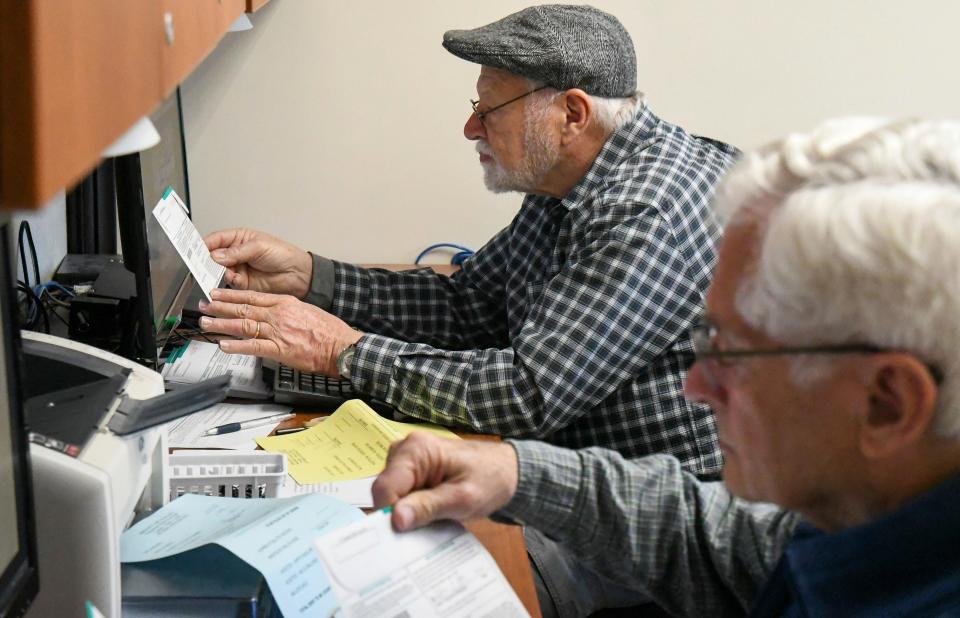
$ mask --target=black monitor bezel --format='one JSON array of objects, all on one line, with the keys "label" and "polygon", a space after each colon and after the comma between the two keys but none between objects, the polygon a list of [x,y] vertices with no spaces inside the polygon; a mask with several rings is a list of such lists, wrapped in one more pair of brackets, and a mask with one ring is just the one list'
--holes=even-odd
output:
[{"label": "black monitor bezel", "polygon": [[14,450],[14,474],[18,480],[15,489],[20,547],[16,557],[0,574],[0,616],[18,616],[24,613],[38,593],[39,587],[36,528],[30,461],[29,443],[23,408],[22,379],[22,345],[16,317],[13,289],[11,227],[9,215],[3,214],[0,218],[0,270],[0,313],[5,344],[2,351],[6,372],[8,402],[10,407],[11,443]]},{"label": "black monitor bezel", "polygon": [[[122,344],[126,354],[136,361],[153,368],[159,365],[158,347],[162,346],[172,330],[169,325],[164,325],[165,330],[160,332],[155,322],[153,290],[149,257],[149,247],[140,153],[116,157],[114,167],[116,190],[118,224],[124,267],[135,274],[136,297],[131,300],[130,320],[133,333],[130,345]],[[188,216],[192,216],[190,199],[189,178],[181,97],[179,88],[171,96],[176,98],[176,103],[179,127],[180,153],[183,159],[183,178],[185,195],[181,196],[187,208]],[[193,276],[188,272],[170,306],[182,305],[186,301],[192,286]]]}]

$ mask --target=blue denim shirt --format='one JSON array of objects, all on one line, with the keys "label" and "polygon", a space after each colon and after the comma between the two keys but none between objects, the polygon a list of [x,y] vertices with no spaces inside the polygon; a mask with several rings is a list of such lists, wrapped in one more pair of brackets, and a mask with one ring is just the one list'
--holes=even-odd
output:
[{"label": "blue denim shirt", "polygon": [[754,616],[818,617],[829,616],[857,617],[892,616],[960,616],[960,477],[955,477],[890,514],[866,524],[828,535],[806,524],[799,527],[753,611]]}]

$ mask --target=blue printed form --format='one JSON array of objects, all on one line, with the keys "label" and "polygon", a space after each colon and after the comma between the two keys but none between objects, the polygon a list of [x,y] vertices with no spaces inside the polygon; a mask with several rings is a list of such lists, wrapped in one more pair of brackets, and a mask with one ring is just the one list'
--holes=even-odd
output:
[{"label": "blue printed form", "polygon": [[121,562],[137,562],[163,558],[211,543],[220,544],[261,572],[266,580],[282,614],[287,617],[327,617],[333,614],[338,605],[323,567],[314,549],[313,540],[344,525],[363,519],[363,511],[327,496],[312,494],[282,499],[247,499],[204,496],[189,494],[179,498],[124,532],[121,538]]}]

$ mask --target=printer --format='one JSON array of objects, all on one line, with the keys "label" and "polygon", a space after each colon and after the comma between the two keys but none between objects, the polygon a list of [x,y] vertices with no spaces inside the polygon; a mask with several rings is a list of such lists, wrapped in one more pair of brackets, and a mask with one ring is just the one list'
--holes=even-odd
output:
[{"label": "printer", "polygon": [[163,378],[156,372],[112,353],[59,337],[23,331],[25,417],[29,433],[38,544],[40,593],[27,615],[41,617],[79,615],[88,599],[108,617],[121,616],[119,539],[122,532],[137,514],[161,507],[167,500],[167,450],[165,422],[223,399],[229,378],[165,394]]}]

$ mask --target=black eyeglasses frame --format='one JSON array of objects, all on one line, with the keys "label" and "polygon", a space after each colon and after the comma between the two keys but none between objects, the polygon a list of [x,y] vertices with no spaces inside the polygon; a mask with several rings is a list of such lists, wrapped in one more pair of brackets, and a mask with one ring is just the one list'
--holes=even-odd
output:
[{"label": "black eyeglasses frame", "polygon": [[524,93],[500,104],[483,111],[478,111],[479,100],[470,99],[470,102],[473,114],[477,117],[481,125],[486,129],[485,119],[488,115],[500,109],[509,104],[517,101],[534,93],[549,87],[548,85],[544,85]]}]

